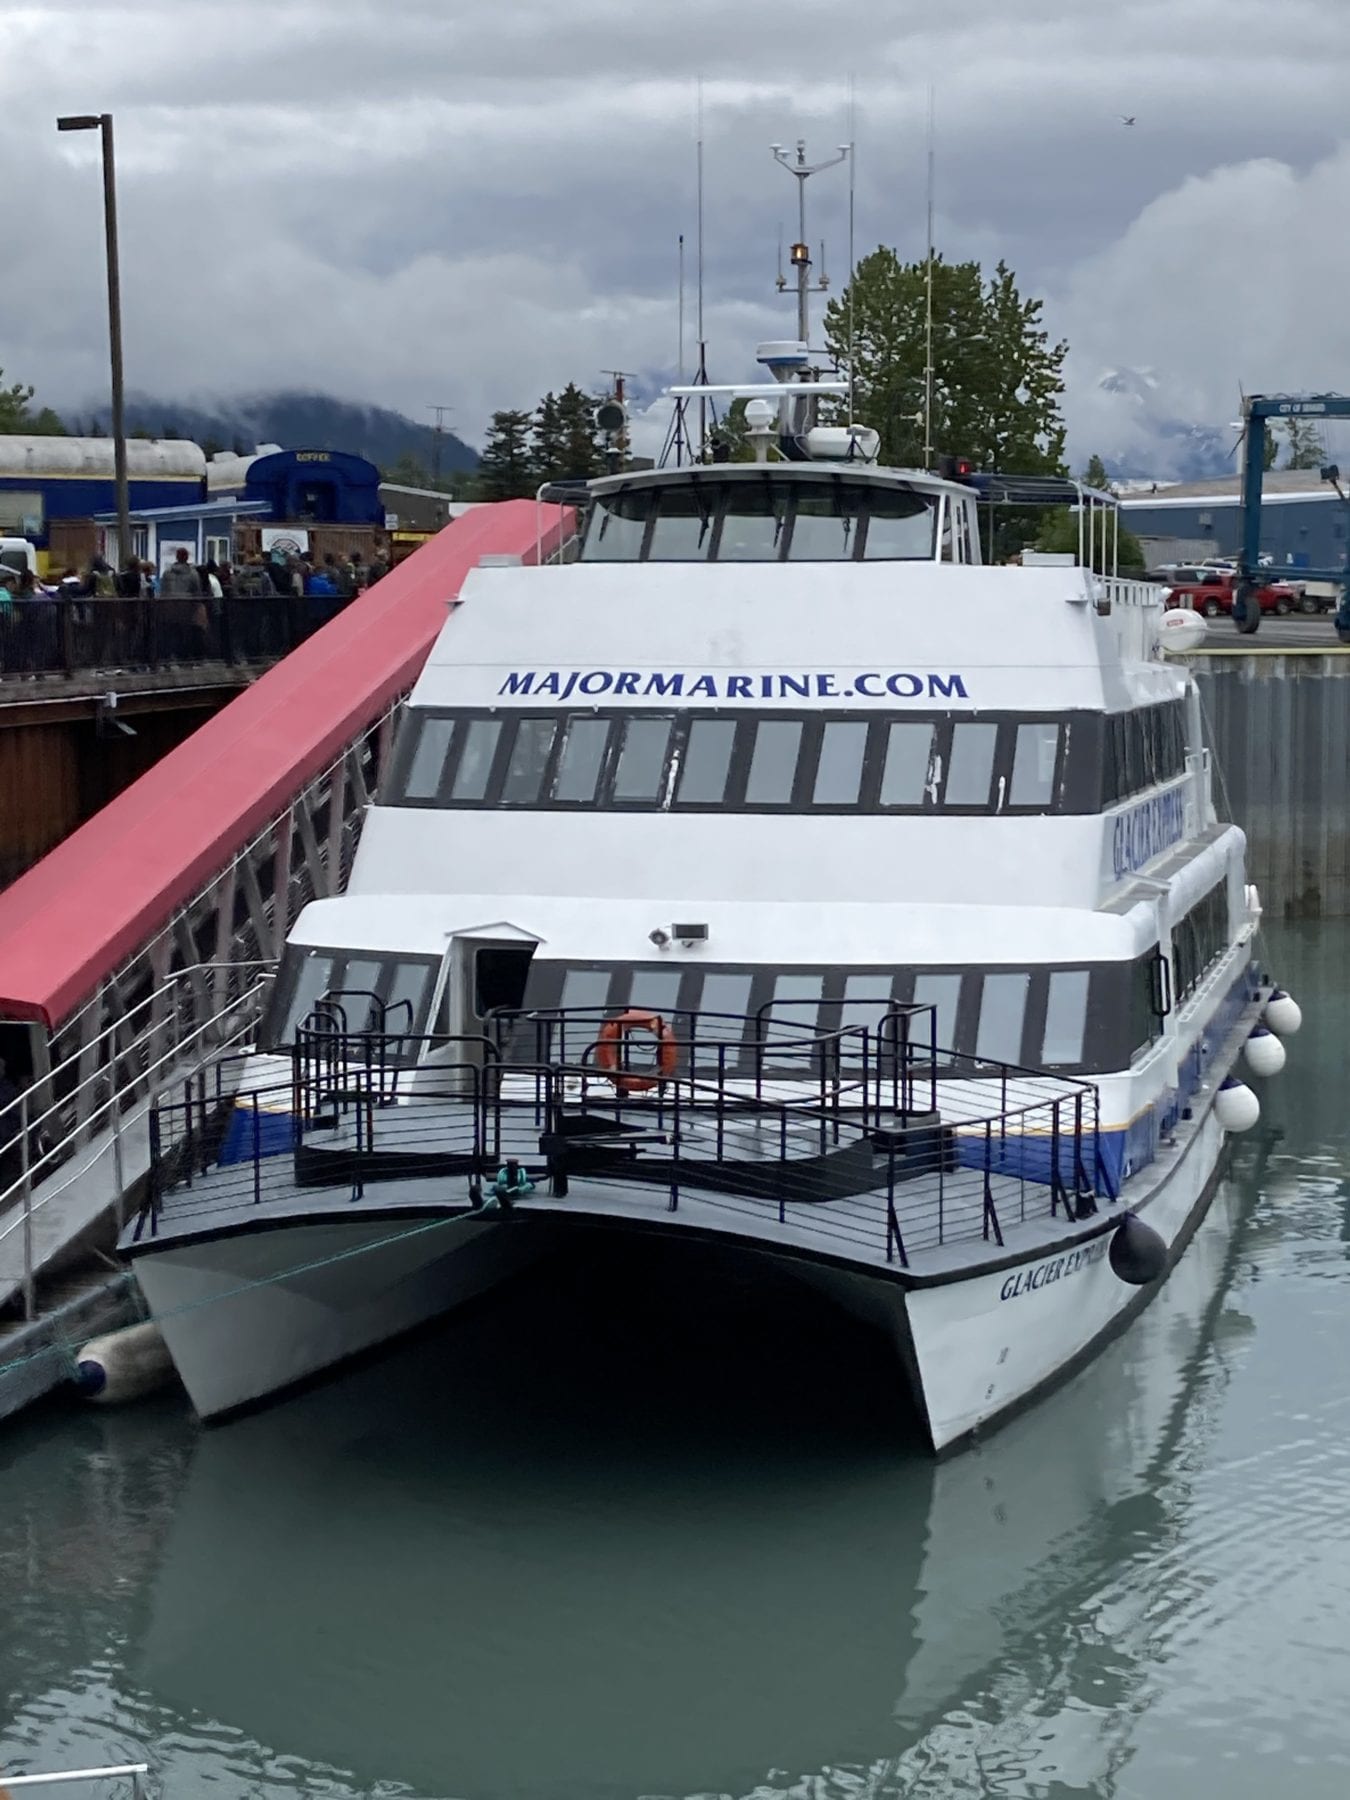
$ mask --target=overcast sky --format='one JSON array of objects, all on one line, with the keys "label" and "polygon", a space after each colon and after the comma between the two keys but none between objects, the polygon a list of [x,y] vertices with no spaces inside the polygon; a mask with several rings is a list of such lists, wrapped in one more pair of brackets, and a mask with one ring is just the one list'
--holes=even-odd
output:
[{"label": "overcast sky", "polygon": [[[652,385],[672,376],[677,356],[677,235],[695,232],[696,81],[703,76],[709,367],[714,380],[744,374],[759,337],[791,334],[791,307],[773,297],[776,235],[793,210],[793,183],[771,163],[768,143],[802,136],[822,156],[849,136],[849,78],[856,93],[859,253],[883,241],[923,254],[926,88],[936,91],[937,245],[950,257],[1006,258],[1073,348],[1068,411],[1078,457],[1130,430],[1127,404],[1097,391],[1106,368],[1152,369],[1162,411],[1218,424],[1234,417],[1238,388],[1350,388],[1350,0],[815,0],[42,0],[0,0],[7,80],[0,116],[7,254],[0,262],[0,365],[61,407],[107,392],[97,137],[56,136],[57,112],[112,110],[116,119],[128,386],[182,399],[297,385],[397,406],[426,420],[429,401],[453,404],[452,427],[476,441],[492,408],[531,404],[543,390],[622,366]],[[847,185],[836,172],[816,178],[809,235],[826,237],[835,278],[846,273]]]}]

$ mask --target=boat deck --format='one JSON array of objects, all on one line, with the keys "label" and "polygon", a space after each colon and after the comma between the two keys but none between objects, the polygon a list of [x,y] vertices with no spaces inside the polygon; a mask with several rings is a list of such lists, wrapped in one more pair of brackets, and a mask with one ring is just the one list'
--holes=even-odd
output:
[{"label": "boat deck", "polygon": [[[835,1121],[788,1120],[781,1114],[682,1115],[675,1156],[670,1118],[652,1110],[648,1128],[602,1146],[603,1168],[573,1168],[561,1193],[545,1171],[538,1111],[527,1103],[500,1108],[491,1143],[480,1143],[482,1116],[469,1101],[409,1097],[367,1110],[354,1105],[325,1128],[307,1127],[299,1153],[255,1154],[193,1170],[161,1195],[157,1211],[127,1234],[134,1243],[181,1241],[319,1217],[465,1215],[484,1210],[503,1217],[589,1220],[753,1241],[764,1248],[882,1272],[938,1274],[1099,1231],[1119,1210],[1103,1202],[1101,1212],[1077,1222],[1062,1197],[1053,1208],[1049,1182],[1021,1168],[1000,1168],[997,1141],[992,1166],[983,1130],[957,1126],[944,1155],[933,1152],[933,1130],[907,1146],[901,1129],[875,1137],[837,1132]],[[235,1111],[236,1149],[261,1142],[267,1114],[244,1095]],[[498,1195],[493,1174],[514,1162],[532,1184],[529,1190]],[[1044,1162],[1044,1143],[1028,1140]]]}]

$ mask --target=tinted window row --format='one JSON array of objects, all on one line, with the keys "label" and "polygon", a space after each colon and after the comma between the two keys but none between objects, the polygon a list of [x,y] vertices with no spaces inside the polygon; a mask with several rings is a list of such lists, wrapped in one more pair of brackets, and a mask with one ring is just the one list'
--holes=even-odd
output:
[{"label": "tinted window row", "polygon": [[637,484],[592,497],[581,555],[587,561],[718,561],[933,560],[938,503],[935,495],[821,472],[812,479],[778,476],[766,471],[732,480],[695,475],[663,485]]},{"label": "tinted window row", "polygon": [[416,1036],[426,1031],[427,1008],[440,968],[440,958],[390,955],[373,952],[288,945],[285,951],[258,1039],[265,1049],[292,1044],[297,1027],[308,1019],[321,999],[332,1003],[334,1021],[347,1032],[378,1031]]},{"label": "tinted window row", "polygon": [[[1069,1071],[1113,1066],[1101,1059],[1112,1051],[1094,1000],[1095,983],[1104,972],[1083,966],[1051,969],[791,969],[716,967],[704,964],[664,965],[565,964],[535,961],[525,995],[528,1008],[639,1009],[685,1015],[675,1020],[679,1037],[748,1045],[773,1037],[798,1038],[807,1032],[864,1026],[873,1031],[890,1006],[911,1003],[935,1008],[937,1046],[986,1060]],[[568,1051],[579,1056],[583,1044]]]},{"label": "tinted window row", "polygon": [[924,811],[931,810],[1042,812],[1062,809],[1064,728],[1059,719],[918,717],[653,714],[644,713],[432,714],[420,710],[406,714],[385,803],[453,807]]},{"label": "tinted window row", "polygon": [[1172,977],[1175,1003],[1179,1003],[1195,990],[1209,965],[1229,947],[1229,925],[1227,884],[1225,879],[1203,897],[1172,930]]},{"label": "tinted window row", "polygon": [[1105,740],[1103,746],[1103,807],[1109,807],[1131,795],[1185,773],[1186,759],[1185,702],[1175,701],[1104,716]]}]

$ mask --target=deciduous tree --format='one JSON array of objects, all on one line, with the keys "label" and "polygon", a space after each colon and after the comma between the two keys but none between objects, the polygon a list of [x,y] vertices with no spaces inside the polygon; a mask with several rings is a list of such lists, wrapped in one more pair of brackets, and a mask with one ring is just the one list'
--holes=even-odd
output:
[{"label": "deciduous tree", "polygon": [[[1064,428],[1060,410],[1066,343],[1052,341],[1042,322],[1042,301],[1023,297],[1011,270],[1001,261],[987,279],[977,262],[948,263],[939,256],[932,263],[933,311],[931,401],[932,455],[968,456],[978,468],[1020,473],[1062,473]],[[853,360],[855,416],[880,432],[882,461],[901,466],[922,466],[925,449],[928,266],[924,260],[903,264],[893,249],[882,246],[859,262],[849,285],[826,307],[825,332],[828,347],[844,368]]]},{"label": "deciduous tree", "polygon": [[66,429],[59,417],[51,408],[43,407],[34,415],[28,409],[35,392],[33,386],[22,383],[5,384],[0,369],[0,434],[66,435]]}]

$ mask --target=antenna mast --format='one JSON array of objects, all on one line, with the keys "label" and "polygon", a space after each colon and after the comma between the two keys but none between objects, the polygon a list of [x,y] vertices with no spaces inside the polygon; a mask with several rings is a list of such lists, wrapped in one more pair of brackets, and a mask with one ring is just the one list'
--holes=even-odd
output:
[{"label": "antenna mast", "polygon": [[426,408],[436,414],[433,447],[433,479],[438,485],[441,475],[441,458],[444,415],[455,410],[451,405],[428,403]]},{"label": "antenna mast", "polygon": [[806,240],[805,207],[805,185],[810,176],[845,161],[850,156],[850,145],[841,146],[836,156],[815,164],[807,164],[805,139],[798,139],[795,148],[795,157],[790,155],[781,144],[772,145],[774,159],[793,176],[798,185],[798,238],[790,247],[790,260],[797,278],[798,340],[809,347],[809,297],[812,292],[825,292],[829,283],[824,273],[813,288],[810,277],[811,263],[809,246]]},{"label": "antenna mast", "polygon": [[856,271],[855,226],[856,166],[856,101],[853,74],[849,76],[849,119],[850,141],[848,149],[849,175],[848,248],[848,306],[847,327],[848,349],[848,424],[851,429],[855,421],[855,307]]},{"label": "antenna mast", "polygon": [[934,130],[934,90],[931,83],[928,88],[927,131],[927,196],[926,237],[927,247],[925,319],[924,452],[924,469],[932,468],[932,423],[934,388],[934,195],[935,173]]},{"label": "antenna mast", "polygon": [[684,234],[680,232],[678,240],[678,360],[679,382],[683,386],[685,375],[685,243]]},{"label": "antenna mast", "polygon": [[[697,85],[697,132],[696,155],[697,203],[697,335],[699,355],[699,381],[706,384],[706,342],[704,334],[704,196],[703,81],[700,75]],[[701,397],[699,403],[699,435],[697,456],[700,460],[705,452],[707,441],[706,400]]]}]

